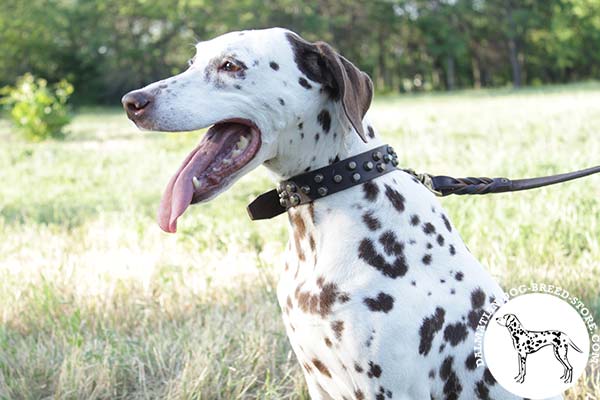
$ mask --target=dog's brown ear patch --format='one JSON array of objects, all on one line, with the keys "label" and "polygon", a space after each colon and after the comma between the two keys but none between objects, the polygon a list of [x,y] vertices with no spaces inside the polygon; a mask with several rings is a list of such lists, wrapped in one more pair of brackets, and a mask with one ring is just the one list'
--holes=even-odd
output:
[{"label": "dog's brown ear patch", "polygon": [[363,141],[368,142],[362,124],[362,120],[370,105],[373,94],[373,86],[371,80],[367,74],[361,71],[349,61],[335,51],[331,46],[324,42],[311,43],[306,41],[294,34],[288,33],[287,37],[291,44],[294,52],[295,61],[299,69],[311,80],[323,84],[325,89],[334,100],[341,100],[345,115]]}]

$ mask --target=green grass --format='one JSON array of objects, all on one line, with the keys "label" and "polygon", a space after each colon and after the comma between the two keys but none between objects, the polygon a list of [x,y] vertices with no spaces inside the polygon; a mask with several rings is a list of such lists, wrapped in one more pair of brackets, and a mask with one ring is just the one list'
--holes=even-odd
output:
[{"label": "green grass", "polygon": [[[263,169],[246,177],[215,202],[191,208],[180,221],[178,235],[162,234],[155,222],[155,212],[164,186],[186,153],[198,141],[198,134],[161,134],[137,132],[120,110],[90,109],[77,114],[67,141],[30,144],[17,140],[6,120],[0,120],[0,349],[0,399],[132,399],[155,398],[190,399],[267,399],[308,398],[302,377],[286,339],[274,293],[286,237],[286,218],[250,223],[244,206],[256,195],[272,186]],[[436,174],[523,177],[551,174],[599,164],[600,147],[600,84],[589,84],[514,91],[505,90],[381,98],[376,101],[370,114],[375,125],[398,151],[403,165]],[[562,285],[587,303],[600,323],[600,175],[586,179],[529,192],[481,197],[454,197],[441,200],[470,249],[505,287],[536,281]],[[599,370],[588,370],[585,378],[568,394],[569,399],[600,398]]]}]

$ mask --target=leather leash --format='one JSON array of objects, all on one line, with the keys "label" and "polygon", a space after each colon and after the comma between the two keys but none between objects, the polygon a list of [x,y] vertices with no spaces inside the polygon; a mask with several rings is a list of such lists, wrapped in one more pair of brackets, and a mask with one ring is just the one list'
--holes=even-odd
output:
[{"label": "leather leash", "polygon": [[[279,183],[278,187],[259,196],[246,207],[251,220],[268,219],[284,213],[290,208],[303,204],[309,203],[332,194],[369,181],[397,169],[398,162],[397,155],[391,146],[385,145],[323,167],[295,176]],[[497,178],[478,177],[456,178],[441,175],[419,174],[410,169],[402,170],[411,175],[438,196],[457,195],[477,195],[527,190],[555,184],[591,175],[600,172],[600,165],[594,167],[572,172],[542,177],[513,180],[501,177]]]}]

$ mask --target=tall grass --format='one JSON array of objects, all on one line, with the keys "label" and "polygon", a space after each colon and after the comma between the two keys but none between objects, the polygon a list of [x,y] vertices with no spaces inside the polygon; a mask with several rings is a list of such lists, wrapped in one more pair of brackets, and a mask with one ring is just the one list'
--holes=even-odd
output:
[{"label": "tall grass", "polygon": [[[14,138],[6,121],[0,120],[0,349],[0,399],[157,399],[265,399],[308,398],[301,374],[284,334],[274,292],[286,238],[285,218],[251,223],[244,212],[246,202],[272,185],[262,169],[246,177],[215,202],[191,208],[180,221],[178,235],[163,234],[155,224],[155,213],[161,192],[172,173],[200,135],[139,133],[119,110],[89,109],[77,115],[68,140],[31,145]],[[459,176],[471,175],[521,177],[558,173],[600,163],[600,84],[522,91],[485,91],[454,94],[379,98],[369,113],[375,125],[397,150],[404,165],[420,171]],[[441,200],[469,247],[505,287],[533,281],[561,285],[585,301],[600,322],[600,177],[596,177],[529,192],[480,197],[454,197]],[[599,370],[591,370],[568,395],[569,399],[600,398]]]}]

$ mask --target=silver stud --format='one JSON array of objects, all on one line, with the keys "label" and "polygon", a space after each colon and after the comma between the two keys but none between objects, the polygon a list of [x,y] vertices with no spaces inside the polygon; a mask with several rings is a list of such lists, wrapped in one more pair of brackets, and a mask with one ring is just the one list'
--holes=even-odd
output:
[{"label": "silver stud", "polygon": [[352,175],[352,179],[354,182],[358,182],[361,178],[360,174],[359,173],[355,173]]},{"label": "silver stud", "polygon": [[324,178],[322,174],[318,174],[314,176],[314,180],[316,183],[320,183],[322,182]]},{"label": "silver stud", "polygon": [[368,171],[372,170],[374,166],[372,162],[370,161],[366,161],[368,162],[365,162],[363,166],[366,171]]},{"label": "silver stud", "polygon": [[286,186],[286,190],[289,192],[296,192],[297,188],[295,184],[293,183],[288,183]]},{"label": "silver stud", "polygon": [[305,194],[309,194],[310,192],[310,187],[305,185],[301,187],[301,191]]},{"label": "silver stud", "polygon": [[397,158],[393,158],[391,162],[394,167],[396,167],[398,165],[398,161]]},{"label": "silver stud", "polygon": [[325,187],[319,187],[318,190],[318,192],[320,196],[323,196],[327,195],[328,191],[329,190]]},{"label": "silver stud", "polygon": [[340,175],[334,175],[333,180],[336,183],[340,183],[342,180],[342,176]]},{"label": "silver stud", "polygon": [[279,201],[279,202],[282,207],[286,207],[287,205],[287,201],[285,199],[281,198]]},{"label": "silver stud", "polygon": [[386,163],[389,163],[391,160],[391,156],[389,154],[385,154],[383,157],[383,161]]},{"label": "silver stud", "polygon": [[386,165],[382,163],[378,163],[376,166],[378,171],[381,172],[382,172],[386,169]]},{"label": "silver stud", "polygon": [[347,168],[350,170],[354,170],[357,166],[356,162],[352,161],[351,161],[347,164]]},{"label": "silver stud", "polygon": [[294,194],[290,196],[290,202],[292,206],[295,206],[299,204],[300,202],[300,197],[296,194]]},{"label": "silver stud", "polygon": [[378,151],[377,151],[373,153],[372,156],[375,161],[377,161],[381,160],[382,156],[382,153]]},{"label": "silver stud", "polygon": [[387,147],[387,152],[390,154],[394,153],[394,151],[392,147],[390,146]]},{"label": "silver stud", "polygon": [[285,191],[283,191],[279,193],[279,197],[282,199],[287,199],[289,197],[289,193],[288,192],[284,190]]}]

